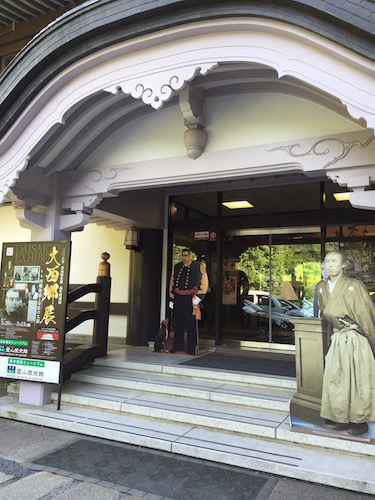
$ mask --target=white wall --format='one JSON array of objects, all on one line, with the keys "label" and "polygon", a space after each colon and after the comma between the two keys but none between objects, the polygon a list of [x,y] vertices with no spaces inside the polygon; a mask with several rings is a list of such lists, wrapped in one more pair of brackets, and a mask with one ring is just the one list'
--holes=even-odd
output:
[{"label": "white wall", "polygon": [[103,143],[81,164],[80,168],[102,165],[122,164],[133,161],[150,160],[167,156],[177,156],[184,155],[186,151],[183,140],[183,135],[186,129],[184,125],[183,116],[178,106],[162,109],[158,111],[154,111],[145,118],[138,118],[115,132]]},{"label": "white wall", "polygon": [[83,231],[72,233],[72,242],[70,278],[70,283],[84,283],[95,282],[98,274],[101,253],[106,252],[110,254],[109,262],[111,266],[112,287],[111,288],[111,300],[114,302],[128,302],[128,272],[130,251],[125,249],[124,244],[125,231],[118,231],[94,224],[88,224]]},{"label": "white wall", "polygon": [[[118,231],[94,224],[88,224],[83,231],[72,233],[72,242],[70,278],[70,283],[75,284],[81,284],[95,282],[98,274],[101,253],[106,252],[110,254],[109,262],[111,266],[110,270],[112,279],[111,288],[111,302],[128,302],[128,294],[129,260],[130,252],[124,248],[124,231]],[[111,316],[109,322],[109,337],[126,338],[127,320],[126,316]],[[93,321],[82,324],[72,332],[81,333],[91,332]],[[90,294],[81,300],[94,300],[94,294]]]},{"label": "white wall", "polygon": [[27,229],[21,228],[19,222],[16,217],[14,208],[10,205],[3,205],[0,209],[0,237],[1,249],[4,242],[17,242],[30,241],[31,235],[31,230]]},{"label": "white wall", "polygon": [[251,93],[251,94],[217,98],[211,100],[205,105],[206,129],[208,136],[206,151],[215,151],[275,143],[291,140],[323,136],[363,130],[364,129],[351,121],[315,103],[293,96],[276,93]]},{"label": "white wall", "polygon": [[[271,144],[289,140],[294,140],[363,130],[363,128],[349,120],[315,103],[294,96],[277,93],[250,93],[211,99],[204,102],[204,110],[208,139],[205,152],[227,150],[264,144]],[[171,108],[162,109],[135,120],[116,131],[82,164],[81,168],[121,164],[134,161],[144,161],[169,157],[176,157],[186,154],[183,137],[186,128],[183,122],[183,116],[178,105]]]}]

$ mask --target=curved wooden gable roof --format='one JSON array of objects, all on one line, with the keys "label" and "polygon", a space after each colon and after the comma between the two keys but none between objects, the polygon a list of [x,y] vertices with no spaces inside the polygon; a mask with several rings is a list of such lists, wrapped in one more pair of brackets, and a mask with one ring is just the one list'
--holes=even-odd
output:
[{"label": "curved wooden gable roof", "polygon": [[[352,50],[371,60],[375,60],[374,28],[375,24],[375,4],[369,0],[362,0],[360,9],[350,2],[345,2],[341,9],[335,8],[336,1],[315,2],[308,0],[290,1],[281,3],[276,0],[270,1],[207,1],[203,3],[196,0],[159,0],[155,1],[89,0],[82,5],[73,9],[50,24],[30,41],[0,76],[0,138],[4,134],[38,91],[63,69],[80,59],[107,46],[151,32],[187,23],[215,18],[249,16],[279,20],[311,31]],[[18,0],[19,5],[36,3]],[[50,4],[64,3],[63,0],[50,1]],[[12,0],[12,4],[18,3]]]}]

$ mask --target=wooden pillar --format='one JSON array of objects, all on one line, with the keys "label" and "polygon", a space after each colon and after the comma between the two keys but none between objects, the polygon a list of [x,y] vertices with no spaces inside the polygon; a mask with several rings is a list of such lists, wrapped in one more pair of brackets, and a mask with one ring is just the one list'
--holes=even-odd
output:
[{"label": "wooden pillar", "polygon": [[216,270],[217,276],[216,276],[215,299],[215,345],[222,345],[223,341],[222,336],[222,295],[223,273],[223,232],[221,227],[222,215],[222,193],[218,191],[217,198],[217,215],[218,223],[216,247],[216,263],[217,261]]},{"label": "wooden pillar", "polygon": [[129,287],[129,311],[128,330],[126,340],[126,345],[141,346],[147,346],[149,340],[153,340],[159,328],[161,291],[162,253],[163,232],[161,230],[147,229],[141,231],[140,240],[140,250],[132,250],[130,265],[131,271]]},{"label": "wooden pillar", "polygon": [[99,312],[99,316],[94,320],[93,339],[93,344],[103,346],[103,355],[107,355],[108,337],[108,330],[110,307],[110,295],[111,287],[110,266],[109,262],[107,262],[110,256],[107,252],[101,254],[102,261],[99,265],[99,270],[97,279],[97,283],[102,286],[101,292],[96,294],[95,303],[95,309]]}]

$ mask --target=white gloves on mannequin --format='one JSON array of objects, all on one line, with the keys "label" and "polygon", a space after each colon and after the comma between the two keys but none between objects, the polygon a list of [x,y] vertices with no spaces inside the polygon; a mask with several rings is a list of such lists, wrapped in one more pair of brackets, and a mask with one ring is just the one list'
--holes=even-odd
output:
[{"label": "white gloves on mannequin", "polygon": [[[198,297],[196,295],[193,299],[193,303],[194,305],[198,305],[201,301],[202,300]],[[174,308],[174,303],[173,301],[169,301],[169,308],[172,309]]]}]

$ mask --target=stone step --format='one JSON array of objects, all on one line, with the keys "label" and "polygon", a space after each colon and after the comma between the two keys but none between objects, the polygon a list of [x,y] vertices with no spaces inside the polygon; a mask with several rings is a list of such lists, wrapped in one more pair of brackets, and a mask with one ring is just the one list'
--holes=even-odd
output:
[{"label": "stone step", "polygon": [[[190,397],[183,397],[174,395],[111,387],[107,385],[88,384],[81,382],[71,382],[64,385],[61,397],[61,402],[76,405],[87,406],[108,411],[117,412],[121,414],[136,415],[162,420],[227,431],[244,435],[254,435],[275,439],[277,427],[288,418],[288,413],[268,410],[257,409],[240,405]],[[53,393],[53,401],[57,401],[58,393]]]},{"label": "stone step", "polygon": [[375,494],[374,458],[375,446],[369,439],[349,437],[344,431],[340,434],[322,429],[305,429],[291,428],[289,421],[289,401],[297,389],[295,379],[241,372],[197,368],[180,365],[185,356],[153,356],[151,352],[129,350],[131,354],[117,351],[95,362],[92,366],[75,374],[63,385],[61,410],[56,409],[57,393],[53,394],[54,402],[41,408],[18,403],[16,392],[1,399],[0,416],[82,434],[171,452],[217,462],[367,493]]},{"label": "stone step", "polygon": [[179,364],[185,360],[191,359],[191,356],[178,356],[176,361],[167,355],[157,359],[156,363],[150,362],[129,361],[117,358],[99,358],[95,360],[94,365],[96,367],[116,368],[138,372],[154,373],[158,373],[175,377],[211,380],[220,380],[218,381],[246,385],[251,385],[273,387],[283,389],[289,389],[296,391],[297,388],[296,379],[291,377],[286,377],[239,371],[229,371],[222,369],[218,369],[194,367],[186,366]]},{"label": "stone step", "polygon": [[[78,382],[86,385],[86,390],[94,392],[96,386],[104,385],[108,388],[135,390],[146,398],[153,393],[156,399],[164,396],[164,407],[148,409],[157,418],[157,414],[172,417],[172,422],[187,419],[186,422],[211,428],[212,420],[208,418],[207,413],[194,419],[187,410],[181,415],[175,414],[173,407],[167,406],[172,397],[184,398],[183,404],[187,409],[189,398],[193,401],[192,407],[196,408],[199,400],[210,405],[221,403],[229,406],[222,408],[223,413],[230,414],[237,405],[235,414],[239,415],[243,412],[254,411],[253,419],[246,427],[248,435],[259,435],[285,442],[292,442],[297,444],[371,456],[375,456],[375,447],[369,438],[349,436],[345,431],[339,433],[323,429],[301,429],[289,426],[289,401],[295,391],[277,386],[289,385],[292,381],[279,378],[259,377],[259,384],[254,383],[257,377],[246,373],[229,373],[230,381],[234,375],[241,383],[225,383],[226,375],[216,370],[204,370],[204,378],[201,377],[201,370],[189,369],[189,374],[185,377],[185,368],[164,366],[165,367],[147,365],[146,369],[141,363],[134,366],[122,362],[119,366],[127,366],[127,368],[117,368],[96,365],[73,376],[71,383]],[[131,400],[133,413],[141,414],[147,410]],[[241,433],[242,422],[233,423],[231,420],[227,428],[235,427],[237,432]],[[269,425],[266,415],[273,419],[273,424]],[[177,371],[178,375],[170,374],[169,368]],[[264,418],[266,425],[261,425]],[[112,403],[118,407],[120,403]],[[129,412],[131,407],[127,401]],[[64,387],[63,394],[68,390]],[[126,411],[124,405],[121,411]],[[95,397],[92,402],[95,406]],[[251,385],[245,381],[251,381]],[[207,406],[208,409],[215,406]],[[212,410],[212,415],[216,412]]]},{"label": "stone step", "polygon": [[290,428],[284,420],[276,429],[276,439],[236,434],[232,432],[198,427],[191,425],[138,416],[64,403],[58,412],[54,403],[41,407],[37,407],[18,403],[15,396],[10,395],[2,398],[0,416],[17,420],[100,438],[167,451],[178,454],[269,473],[371,494],[375,494],[374,458],[343,452],[338,453],[327,449],[321,449],[277,440],[279,430],[286,432]]},{"label": "stone step", "polygon": [[[190,370],[187,376],[184,369],[176,375],[167,371],[161,372],[144,371],[140,369],[118,368],[99,366],[95,365],[72,375],[70,381],[94,385],[108,386],[113,388],[130,389],[146,392],[150,392],[172,396],[180,396],[188,398],[207,400],[285,412],[289,412],[289,402],[296,390],[278,387],[278,380],[272,379],[267,385],[263,377],[260,384],[254,384],[254,377],[239,377],[240,382],[227,382],[220,372],[211,371],[210,377],[202,378],[200,370]],[[207,370],[204,375],[209,375]]]}]

